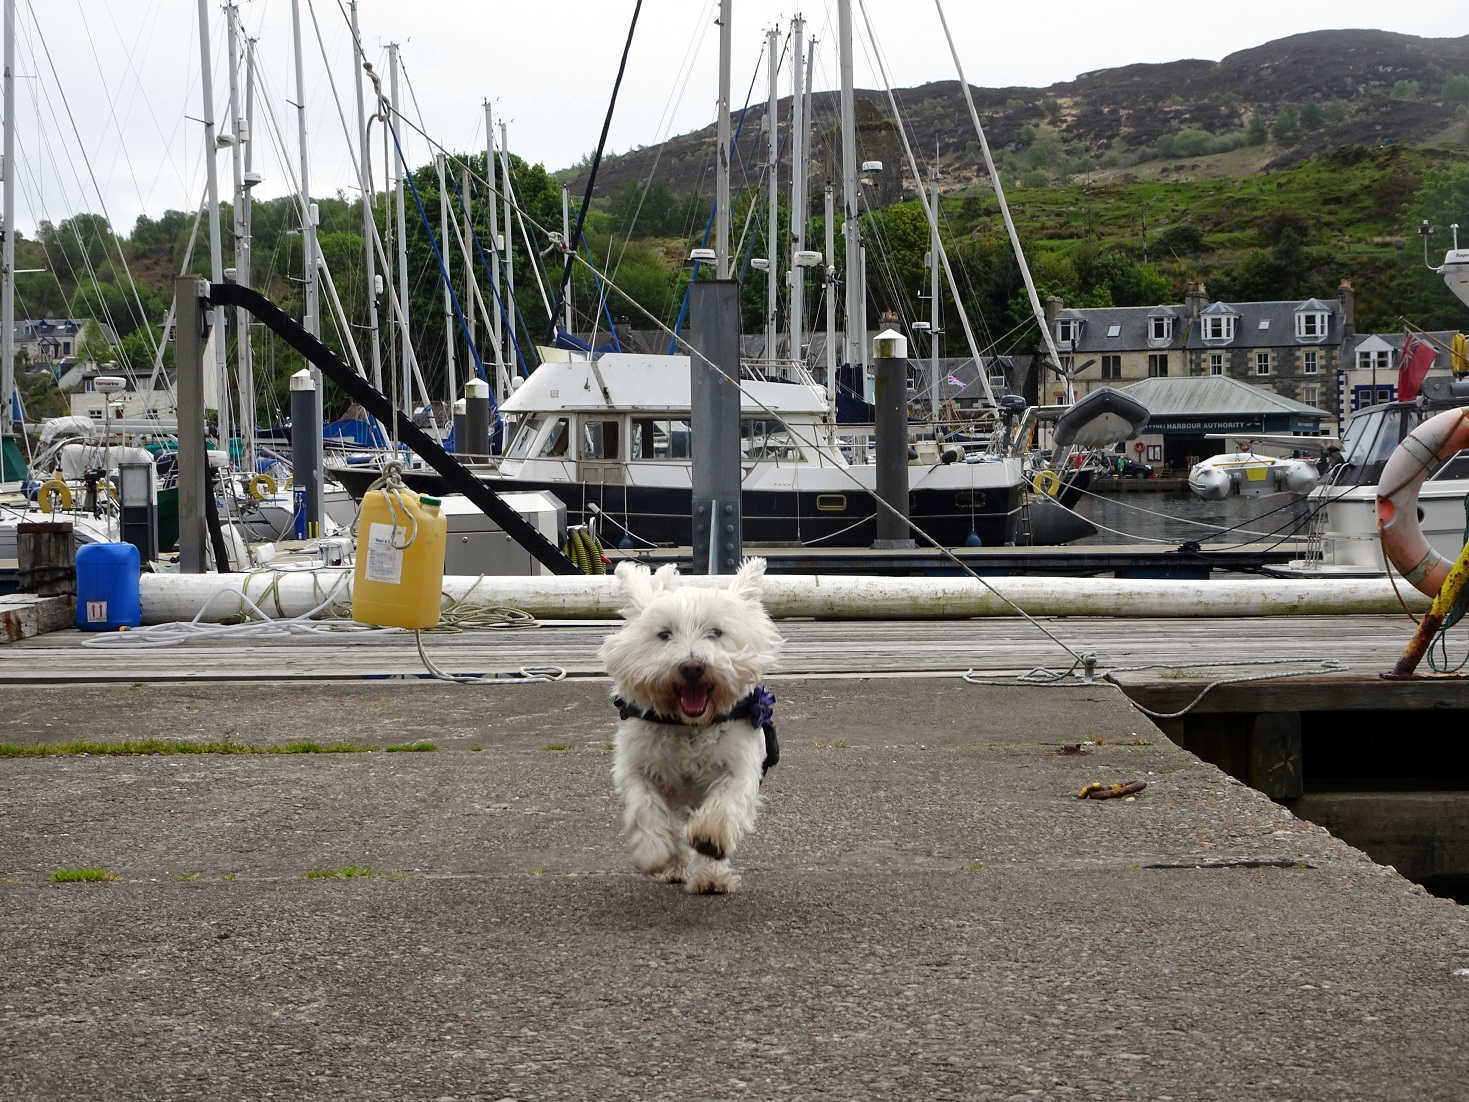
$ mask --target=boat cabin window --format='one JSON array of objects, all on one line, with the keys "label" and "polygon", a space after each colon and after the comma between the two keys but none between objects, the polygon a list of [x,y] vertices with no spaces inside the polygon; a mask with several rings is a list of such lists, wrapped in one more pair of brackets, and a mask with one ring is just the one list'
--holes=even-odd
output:
[{"label": "boat cabin window", "polygon": [[543,436],[536,454],[537,458],[560,458],[567,456],[569,441],[569,423],[566,417],[554,419]]},{"label": "boat cabin window", "polygon": [[523,424],[514,438],[505,456],[510,459],[524,459],[529,455],[532,444],[538,435],[543,424],[542,419],[532,417]]},{"label": "boat cabin window", "polygon": [[1378,481],[1387,460],[1398,445],[1417,425],[1419,420],[1416,409],[1400,407],[1372,411],[1353,417],[1349,422],[1343,436],[1343,454],[1344,474],[1337,479],[1338,484],[1373,484]]},{"label": "boat cabin window", "polygon": [[690,458],[690,428],[687,419],[674,419],[635,418],[632,422],[631,458],[635,460],[685,460]]},{"label": "boat cabin window", "polygon": [[583,420],[581,424],[581,441],[580,458],[585,459],[610,459],[614,460],[619,458],[619,433],[620,425],[617,420]]},{"label": "boat cabin window", "polygon": [[800,445],[793,433],[780,420],[768,418],[741,418],[741,458],[752,460],[786,460],[795,461],[801,458]]}]

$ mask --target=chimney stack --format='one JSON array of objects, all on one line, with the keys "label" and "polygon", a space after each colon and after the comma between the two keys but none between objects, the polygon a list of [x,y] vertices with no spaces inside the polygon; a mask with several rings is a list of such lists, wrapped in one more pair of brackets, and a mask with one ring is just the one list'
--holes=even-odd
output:
[{"label": "chimney stack", "polygon": [[1185,304],[1190,319],[1197,319],[1208,301],[1205,285],[1202,280],[1192,280],[1187,285],[1185,296]]},{"label": "chimney stack", "polygon": [[1343,316],[1343,347],[1355,334],[1355,306],[1354,289],[1350,279],[1343,277],[1339,289],[1339,299],[1341,303]]}]

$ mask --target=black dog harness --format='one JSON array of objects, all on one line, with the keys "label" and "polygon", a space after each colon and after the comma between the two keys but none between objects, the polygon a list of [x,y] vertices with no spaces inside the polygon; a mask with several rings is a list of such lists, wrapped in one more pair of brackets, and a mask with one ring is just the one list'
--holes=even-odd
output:
[{"label": "black dog harness", "polygon": [[[710,725],[717,725],[731,720],[748,719],[753,727],[763,730],[765,750],[762,765],[762,778],[769,769],[778,763],[780,754],[776,730],[773,720],[774,694],[763,686],[757,686],[726,713],[716,716]],[[613,704],[617,707],[621,719],[637,718],[652,722],[683,727],[687,725],[677,718],[666,716],[651,709],[641,709],[618,697],[613,697]]]}]

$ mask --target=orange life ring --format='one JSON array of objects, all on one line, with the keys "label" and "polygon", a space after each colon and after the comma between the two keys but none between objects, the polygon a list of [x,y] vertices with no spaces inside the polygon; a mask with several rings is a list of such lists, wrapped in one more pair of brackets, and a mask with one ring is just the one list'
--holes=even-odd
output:
[{"label": "orange life ring", "polygon": [[1422,483],[1458,452],[1469,447],[1469,407],[1444,411],[1425,421],[1398,445],[1385,464],[1377,489],[1377,516],[1378,530],[1384,554],[1410,584],[1430,597],[1436,597],[1454,563],[1434,549],[1423,534],[1418,517],[1418,495]]}]

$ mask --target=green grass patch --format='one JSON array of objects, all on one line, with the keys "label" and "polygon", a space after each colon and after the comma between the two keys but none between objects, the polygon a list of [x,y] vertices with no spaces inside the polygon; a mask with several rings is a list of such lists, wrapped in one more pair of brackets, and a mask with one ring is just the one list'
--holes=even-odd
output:
[{"label": "green grass patch", "polygon": [[170,878],[175,882],[185,883],[190,882],[198,882],[201,878],[200,873],[181,873]]},{"label": "green grass patch", "polygon": [[571,747],[567,744],[548,744],[542,748],[547,751],[558,752],[568,751]]},{"label": "green grass patch", "polygon": [[384,748],[384,752],[433,752],[438,749],[432,741],[420,741],[418,742],[390,745]]},{"label": "green grass patch", "polygon": [[112,882],[122,879],[105,868],[96,868],[76,868],[58,869],[51,874],[50,881],[57,883],[94,882]]},{"label": "green grass patch", "polygon": [[62,756],[132,756],[196,754],[201,755],[300,754],[328,753],[369,753],[373,748],[364,745],[344,742],[327,744],[305,741],[279,745],[263,745],[239,743],[231,741],[194,742],[168,739],[142,739],[110,742],[90,741],[34,745],[0,743],[0,758],[28,758]]},{"label": "green grass patch", "polygon": [[305,879],[344,879],[365,877],[370,878],[379,875],[376,871],[369,867],[363,866],[348,866],[337,869],[331,869],[321,868],[308,871],[305,875]]}]

